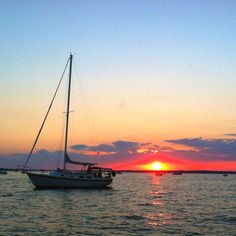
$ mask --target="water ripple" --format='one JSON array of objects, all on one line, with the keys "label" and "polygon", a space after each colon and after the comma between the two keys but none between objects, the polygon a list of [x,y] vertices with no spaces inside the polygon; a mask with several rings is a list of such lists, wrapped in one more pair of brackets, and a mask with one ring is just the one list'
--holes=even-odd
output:
[{"label": "water ripple", "polygon": [[113,187],[105,190],[82,190],[76,189],[35,191],[26,176],[19,173],[11,173],[1,178],[0,207],[0,235],[98,235],[179,235],[236,235],[236,214],[235,205],[236,195],[235,176],[228,176],[227,181],[219,175],[183,175],[178,178],[177,176],[167,175],[160,177],[150,174],[123,174],[114,179]]}]

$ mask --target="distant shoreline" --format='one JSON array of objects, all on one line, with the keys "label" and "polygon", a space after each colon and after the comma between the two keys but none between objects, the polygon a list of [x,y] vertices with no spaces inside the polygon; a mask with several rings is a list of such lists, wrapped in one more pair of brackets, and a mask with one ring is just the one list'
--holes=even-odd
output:
[{"label": "distant shoreline", "polygon": [[217,171],[201,170],[162,170],[158,171],[154,170],[119,170],[116,172],[129,173],[164,173],[174,173],[179,172],[183,174],[236,174],[236,171]]},{"label": "distant shoreline", "polygon": [[[169,173],[174,173],[179,172],[183,174],[236,174],[236,171],[219,171],[201,170],[115,170],[116,172],[121,173],[164,173],[162,174]],[[0,169],[4,170],[9,171],[21,172],[23,170],[19,169],[15,169],[1,168]],[[53,169],[32,169],[29,171],[56,171]],[[74,171],[76,171],[75,169]]]}]

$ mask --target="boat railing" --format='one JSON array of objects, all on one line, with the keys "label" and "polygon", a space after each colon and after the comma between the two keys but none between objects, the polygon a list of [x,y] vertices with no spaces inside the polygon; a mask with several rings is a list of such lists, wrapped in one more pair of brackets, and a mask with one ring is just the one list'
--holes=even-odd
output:
[{"label": "boat railing", "polygon": [[19,165],[17,167],[17,171],[21,171],[23,173],[28,173],[37,172],[46,173],[50,170],[40,169],[35,169],[31,167],[27,167]]}]

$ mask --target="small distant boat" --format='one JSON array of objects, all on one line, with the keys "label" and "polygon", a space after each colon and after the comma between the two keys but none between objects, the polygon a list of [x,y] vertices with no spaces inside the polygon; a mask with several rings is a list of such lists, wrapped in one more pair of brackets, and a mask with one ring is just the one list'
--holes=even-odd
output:
[{"label": "small distant boat", "polygon": [[[42,172],[38,173],[38,172],[33,173],[33,172],[27,170],[27,164],[32,154],[41,132],[48,115],[61,82],[61,79],[57,88],[44,119],[35,141],[26,161],[22,172],[28,175],[29,178],[36,188],[99,188],[104,188],[108,186],[112,183],[113,178],[117,173],[110,168],[105,168],[96,166],[95,167],[96,163],[80,162],[75,161],[70,158],[67,150],[68,134],[70,107],[70,95],[71,85],[72,63],[73,56],[71,53],[67,63],[65,69],[61,78],[62,79],[65,71],[69,63],[69,77],[68,88],[67,101],[66,122],[65,141],[64,152],[63,169],[58,169],[55,171],[49,171],[48,173]],[[67,163],[82,166],[81,170],[77,171],[72,171],[67,168]]]},{"label": "small distant boat", "polygon": [[7,171],[4,169],[0,169],[0,174],[7,174]]},{"label": "small distant boat", "polygon": [[163,173],[161,172],[156,172],[155,175],[158,176],[163,176]]},{"label": "small distant boat", "polygon": [[227,177],[229,175],[227,174],[223,174],[224,177]]},{"label": "small distant boat", "polygon": [[178,171],[177,172],[173,172],[173,175],[182,175],[182,172]]}]

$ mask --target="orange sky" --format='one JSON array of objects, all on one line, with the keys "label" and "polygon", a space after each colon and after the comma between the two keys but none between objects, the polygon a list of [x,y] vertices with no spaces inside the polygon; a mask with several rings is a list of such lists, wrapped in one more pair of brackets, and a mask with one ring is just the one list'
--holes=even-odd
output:
[{"label": "orange sky", "polygon": [[[140,168],[153,162],[162,162],[165,168],[190,169],[236,169],[236,111],[235,107],[236,95],[236,67],[235,28],[236,22],[234,1],[215,1],[213,5],[206,1],[202,5],[190,0],[180,3],[153,1],[137,1],[135,5],[127,1],[115,1],[92,4],[87,1],[75,1],[65,6],[60,3],[56,5],[51,2],[38,1],[31,4],[14,3],[14,9],[9,1],[1,5],[2,28],[4,33],[0,38],[2,47],[1,54],[0,101],[0,166],[7,153],[9,159],[16,153],[29,153],[70,52],[74,53],[74,60],[72,78],[71,114],[69,138],[69,146],[83,144],[88,145],[87,149],[100,144],[110,145],[109,149],[115,149],[114,153],[107,156],[108,160],[102,158],[101,163],[124,168]],[[63,81],[51,113],[36,148],[35,152],[44,149],[52,152],[63,149],[63,138],[65,123],[65,112],[67,80]],[[143,148],[142,143],[151,143],[146,149],[152,151],[155,144],[158,153],[149,157],[137,151]],[[112,144],[120,140],[126,142],[138,142],[136,149],[130,144],[131,150]]]}]

